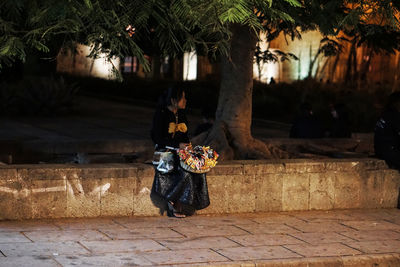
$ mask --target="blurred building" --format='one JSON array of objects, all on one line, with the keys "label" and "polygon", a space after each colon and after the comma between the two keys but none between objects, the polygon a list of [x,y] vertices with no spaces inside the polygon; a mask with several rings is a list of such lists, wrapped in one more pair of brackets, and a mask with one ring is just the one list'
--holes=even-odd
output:
[{"label": "blurred building", "polygon": [[[393,82],[397,84],[400,78],[400,53],[375,55],[371,49],[365,46],[356,47],[347,42],[340,42],[343,47],[342,52],[330,57],[326,57],[318,53],[320,42],[323,37],[318,31],[311,31],[302,34],[302,39],[293,41],[281,36],[269,43],[262,41],[259,45],[262,50],[268,49],[273,52],[277,50],[293,54],[299,59],[273,62],[265,62],[260,65],[254,64],[254,78],[266,82],[273,80],[279,82],[290,82],[310,78],[326,82],[339,82],[351,79],[379,83]],[[93,76],[108,79],[116,79],[115,70],[121,70],[124,74],[153,79],[164,78],[179,80],[205,80],[219,77],[219,64],[210,62],[207,57],[197,55],[195,52],[185,53],[182,59],[175,59],[155,57],[148,57],[151,67],[151,72],[145,72],[135,57],[128,56],[122,59],[107,60],[103,57],[93,59],[88,57],[90,50],[89,46],[78,45],[76,54],[68,50],[60,52],[57,58],[57,71],[86,76]]]}]

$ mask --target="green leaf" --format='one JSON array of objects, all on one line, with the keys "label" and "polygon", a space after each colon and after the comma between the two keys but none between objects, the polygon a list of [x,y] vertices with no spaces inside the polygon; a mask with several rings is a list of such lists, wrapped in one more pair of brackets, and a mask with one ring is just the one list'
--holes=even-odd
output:
[{"label": "green leaf", "polygon": [[93,6],[91,0],[84,0],[86,7],[90,9],[93,9]]}]

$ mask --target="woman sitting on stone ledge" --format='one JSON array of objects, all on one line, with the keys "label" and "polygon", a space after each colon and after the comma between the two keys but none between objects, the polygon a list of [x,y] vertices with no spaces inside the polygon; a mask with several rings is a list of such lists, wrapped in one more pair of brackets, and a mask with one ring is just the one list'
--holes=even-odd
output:
[{"label": "woman sitting on stone ledge", "polygon": [[159,152],[170,152],[170,155],[173,160],[173,166],[172,170],[163,170],[158,167],[155,168],[155,175],[152,188],[151,195],[154,204],[158,206],[162,212],[166,209],[168,216],[181,218],[190,215],[194,214],[195,210],[204,209],[210,204],[206,178],[206,174],[197,174],[188,172],[179,166],[179,159],[174,148],[183,148],[189,144],[189,140],[187,126],[187,119],[185,115],[186,100],[184,90],[180,87],[170,87],[160,98],[158,106],[153,119],[153,123],[151,133],[151,137],[155,145],[155,150]]}]

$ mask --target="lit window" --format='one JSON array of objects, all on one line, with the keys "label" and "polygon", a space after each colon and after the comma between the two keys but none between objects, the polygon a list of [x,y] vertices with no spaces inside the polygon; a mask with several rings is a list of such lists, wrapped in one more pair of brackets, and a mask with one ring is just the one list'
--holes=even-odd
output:
[{"label": "lit window", "polygon": [[195,52],[194,51],[192,52],[187,52],[184,54],[183,75],[183,79],[186,80],[196,80],[197,76],[197,56]]}]

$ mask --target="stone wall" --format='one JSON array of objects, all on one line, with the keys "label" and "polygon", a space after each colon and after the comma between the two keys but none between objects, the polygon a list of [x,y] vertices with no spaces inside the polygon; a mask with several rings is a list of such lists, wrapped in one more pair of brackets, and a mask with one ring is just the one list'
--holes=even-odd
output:
[{"label": "stone wall", "polygon": [[[218,165],[207,176],[211,205],[198,213],[202,214],[277,211],[346,209],[361,208],[392,208],[397,206],[399,196],[400,178],[399,172],[388,168],[383,161],[375,159],[342,159],[316,160],[302,159],[300,160],[253,161],[240,161],[224,162]],[[101,164],[79,165],[75,164],[51,165],[0,165],[0,219],[25,219],[71,217],[124,216],[159,216],[159,211],[153,204],[149,196],[153,179],[154,171],[152,165],[140,164]]]}]

